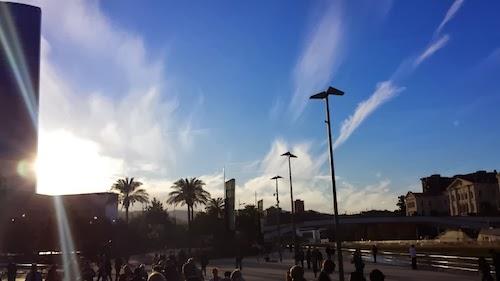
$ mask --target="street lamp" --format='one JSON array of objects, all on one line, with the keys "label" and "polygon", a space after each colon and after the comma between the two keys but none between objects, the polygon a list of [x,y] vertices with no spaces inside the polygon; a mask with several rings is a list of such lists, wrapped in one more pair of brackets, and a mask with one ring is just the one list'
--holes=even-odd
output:
[{"label": "street lamp", "polygon": [[338,210],[336,188],[333,154],[331,127],[329,107],[329,95],[336,95],[340,96],[344,95],[344,92],[333,87],[329,87],[326,91],[321,92],[311,96],[310,99],[321,99],[325,101],[326,113],[326,119],[328,137],[330,165],[332,186],[334,213],[335,238],[338,257],[339,273],[339,280],[344,281],[343,259],[342,256],[340,234],[340,228],[338,214]]},{"label": "street lamp", "polygon": [[295,211],[293,197],[292,177],[291,170],[291,158],[296,158],[298,157],[294,155],[288,151],[280,156],[286,156],[288,159],[290,187],[291,208],[291,218],[293,234],[293,244],[295,256],[297,256],[297,241],[296,232],[295,215]]},{"label": "street lamp", "polygon": [[278,183],[278,179],[281,179],[282,177],[278,175],[270,179],[273,180],[275,180],[276,186],[276,191],[274,195],[276,196],[276,200],[277,216],[277,222],[278,242],[278,250],[280,262],[282,262],[281,241],[281,234],[280,217],[280,213],[281,213],[279,205],[279,198]]}]

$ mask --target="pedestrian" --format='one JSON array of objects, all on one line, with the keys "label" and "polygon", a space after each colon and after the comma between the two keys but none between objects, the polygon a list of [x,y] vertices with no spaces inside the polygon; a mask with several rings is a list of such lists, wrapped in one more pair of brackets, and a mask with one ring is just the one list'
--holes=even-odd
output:
[{"label": "pedestrian", "polygon": [[212,270],[212,279],[211,277],[210,281],[222,281],[222,278],[218,276],[218,269],[214,267]]},{"label": "pedestrian", "polygon": [[209,259],[207,254],[204,252],[202,252],[202,254],[200,256],[201,270],[203,274],[204,277],[206,277],[206,268],[209,263]]},{"label": "pedestrian", "polygon": [[15,281],[17,273],[17,266],[14,262],[10,261],[7,266],[7,280],[10,281]]},{"label": "pedestrian", "polygon": [[107,275],[106,264],[104,255],[99,258],[98,267],[97,281],[104,280],[102,281],[107,281]]},{"label": "pedestrian", "polygon": [[319,275],[318,280],[319,281],[331,281],[330,275],[335,271],[335,263],[330,259],[328,259],[324,261],[322,265],[322,269]]},{"label": "pedestrian", "polygon": [[[118,257],[114,259],[115,276],[115,281],[118,280],[122,266],[123,266],[123,262],[122,258]],[[154,262],[153,264],[155,264]]]},{"label": "pedestrian", "polygon": [[200,275],[193,258],[189,258],[182,268],[182,272],[186,281],[199,281],[201,280]]},{"label": "pedestrian", "polygon": [[304,251],[302,247],[301,246],[298,250],[298,263],[299,261],[301,266],[303,270],[304,267],[304,261],[305,255]]},{"label": "pedestrian", "polygon": [[171,256],[165,261],[163,269],[163,273],[166,279],[170,281],[179,281],[182,279],[181,278],[178,271],[177,272],[177,267],[175,259],[175,255],[174,257]]},{"label": "pedestrian", "polygon": [[231,281],[231,272],[229,271],[225,271],[224,274],[224,279],[223,277],[222,281]]},{"label": "pedestrian", "polygon": [[[82,280],[85,281],[93,281],[95,276],[96,275],[94,270],[92,268],[89,261],[85,260],[83,263],[81,271],[82,273]],[[118,281],[118,278],[115,280]]]},{"label": "pedestrian", "polygon": [[237,255],[236,253],[235,262],[235,268],[240,269],[238,270],[242,270],[242,263],[243,257],[240,251],[238,251]]},{"label": "pedestrian", "polygon": [[112,281],[112,264],[110,259],[106,254],[104,257],[105,275],[108,280]]},{"label": "pedestrian", "polygon": [[327,245],[325,249],[325,252],[327,256],[328,257],[326,258],[331,260],[332,256],[332,250],[330,246],[331,245]]},{"label": "pedestrian", "polygon": [[360,275],[364,275],[364,269],[365,265],[362,259],[362,255],[360,250],[358,247],[353,254],[352,264],[353,263],[355,267],[355,272],[358,272],[362,274]]},{"label": "pedestrian", "polygon": [[122,272],[119,277],[118,281],[129,281],[133,280],[133,273],[129,265],[127,264],[125,264],[122,268]]},{"label": "pedestrian", "polygon": [[383,281],[385,280],[385,276],[380,270],[376,269],[375,269],[371,271],[369,276],[370,280],[371,281]]},{"label": "pedestrian", "polygon": [[164,275],[159,271],[161,271],[161,267],[157,265],[156,265],[154,266],[153,267],[153,271],[150,275],[147,280],[150,281],[167,281],[167,280]]},{"label": "pedestrian", "polygon": [[182,249],[181,249],[178,254],[177,263],[178,261],[178,271],[181,272],[182,272],[182,268],[185,263],[186,263],[187,259],[187,257],[185,251]]},{"label": "pedestrian", "polygon": [[55,264],[51,266],[48,271],[47,274],[45,281],[60,281],[61,279],[58,272],[57,271],[57,267]]},{"label": "pedestrian", "polygon": [[417,254],[416,250],[415,245],[412,244],[409,249],[409,253],[411,260],[411,266],[413,270],[416,270],[417,268]]},{"label": "pedestrian", "polygon": [[304,274],[304,268],[298,265],[293,265],[288,272],[288,274],[290,281],[305,281]]},{"label": "pedestrian", "polygon": [[311,267],[311,251],[310,247],[308,247],[306,253],[306,259],[307,265],[307,269],[310,269]]},{"label": "pedestrian", "polygon": [[312,264],[313,274],[314,272],[314,277],[316,278],[318,270],[319,261],[318,258],[319,256],[317,248],[315,247],[312,252],[311,260]]},{"label": "pedestrian", "polygon": [[351,273],[350,277],[350,281],[366,281],[366,280],[363,273],[358,271],[355,271]]},{"label": "pedestrian", "polygon": [[42,281],[42,276],[38,269],[37,265],[34,262],[31,266],[30,270],[27,274],[25,280],[26,281]]},{"label": "pedestrian", "polygon": [[372,247],[372,252],[374,263],[377,263],[377,257],[378,251],[378,247],[374,244]]},{"label": "pedestrian", "polygon": [[478,260],[478,270],[481,274],[481,281],[493,281],[493,277],[491,276],[491,272],[490,265],[489,265],[484,257],[480,257]]},{"label": "pedestrian", "polygon": [[492,259],[493,265],[495,272],[495,276],[497,281],[500,281],[500,254],[493,249],[489,249],[491,250],[489,251]]},{"label": "pedestrian", "polygon": [[233,281],[245,281],[242,275],[242,274],[241,270],[237,269],[236,269],[231,273],[230,280]]}]

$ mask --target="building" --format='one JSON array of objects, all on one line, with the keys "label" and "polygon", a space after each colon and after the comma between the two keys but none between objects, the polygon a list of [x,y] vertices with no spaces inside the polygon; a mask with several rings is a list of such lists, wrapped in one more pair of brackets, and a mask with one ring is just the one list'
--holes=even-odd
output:
[{"label": "building", "polygon": [[486,229],[482,229],[479,234],[477,240],[479,242],[500,242],[500,228],[488,228]]},{"label": "building", "polygon": [[455,175],[451,177],[444,177],[438,174],[432,175],[428,177],[421,178],[422,192],[410,192],[405,196],[406,216],[428,216],[451,215],[455,216],[462,215],[495,215],[499,213],[500,209],[500,176],[496,170],[492,172],[480,171],[472,173]]},{"label": "building", "polygon": [[489,216],[498,214],[499,204],[499,194],[498,173],[494,172],[479,171],[474,173],[463,175],[457,175],[455,179],[447,188],[447,193],[450,204],[450,214],[453,216],[480,215]]},{"label": "building", "polygon": [[303,213],[305,210],[304,205],[304,201],[299,199],[296,199],[294,203],[295,213]]},{"label": "building", "polygon": [[406,212],[406,216],[426,216],[449,215],[449,204],[446,195],[442,194],[433,195],[433,194],[422,193],[412,192],[408,192],[405,198]]}]

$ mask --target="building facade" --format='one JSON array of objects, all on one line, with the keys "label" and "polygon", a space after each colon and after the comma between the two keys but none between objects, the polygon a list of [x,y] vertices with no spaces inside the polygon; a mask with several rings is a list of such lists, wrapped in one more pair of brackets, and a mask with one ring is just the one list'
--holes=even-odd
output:
[{"label": "building facade", "polygon": [[432,195],[421,193],[408,192],[405,198],[406,212],[406,216],[430,216],[447,215],[449,214],[448,209],[449,204],[446,196],[442,194],[438,195]]},{"label": "building facade", "polygon": [[450,203],[450,214],[453,216],[482,215],[488,216],[491,215],[497,215],[499,207],[498,196],[499,191],[498,182],[476,181],[457,178],[450,185],[447,189],[448,198]]},{"label": "building facade", "polygon": [[296,199],[294,203],[295,213],[303,213],[305,210],[304,205],[304,201],[299,199]]}]

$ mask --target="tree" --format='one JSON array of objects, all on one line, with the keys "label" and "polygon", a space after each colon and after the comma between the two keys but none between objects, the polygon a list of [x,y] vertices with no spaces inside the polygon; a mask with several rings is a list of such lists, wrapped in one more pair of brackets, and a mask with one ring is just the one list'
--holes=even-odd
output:
[{"label": "tree", "polygon": [[118,179],[113,185],[111,189],[113,191],[118,191],[120,203],[121,203],[123,208],[125,208],[126,218],[127,225],[129,221],[129,207],[133,205],[133,204],[137,202],[141,203],[145,203],[149,202],[148,193],[142,187],[141,189],[142,183],[138,181],[135,181],[133,177],[131,178],[126,177],[125,179]]},{"label": "tree", "polygon": [[189,179],[188,178],[182,179],[177,180],[171,188],[175,190],[169,193],[169,197],[167,201],[168,204],[178,205],[180,204],[182,206],[187,205],[188,211],[188,233],[190,236],[191,228],[191,224],[194,217],[194,207],[200,204],[206,204],[210,197],[209,193],[202,188],[206,184],[201,180],[194,177]]},{"label": "tree", "polygon": [[213,215],[218,218],[219,218],[223,217],[224,211],[224,199],[220,197],[216,198],[212,198],[207,202],[206,207],[206,211],[208,214]]},{"label": "tree", "polygon": [[396,212],[403,216],[406,215],[406,210],[405,197],[406,196],[402,195],[398,197],[398,201],[396,205],[397,205],[398,209],[397,208]]}]

